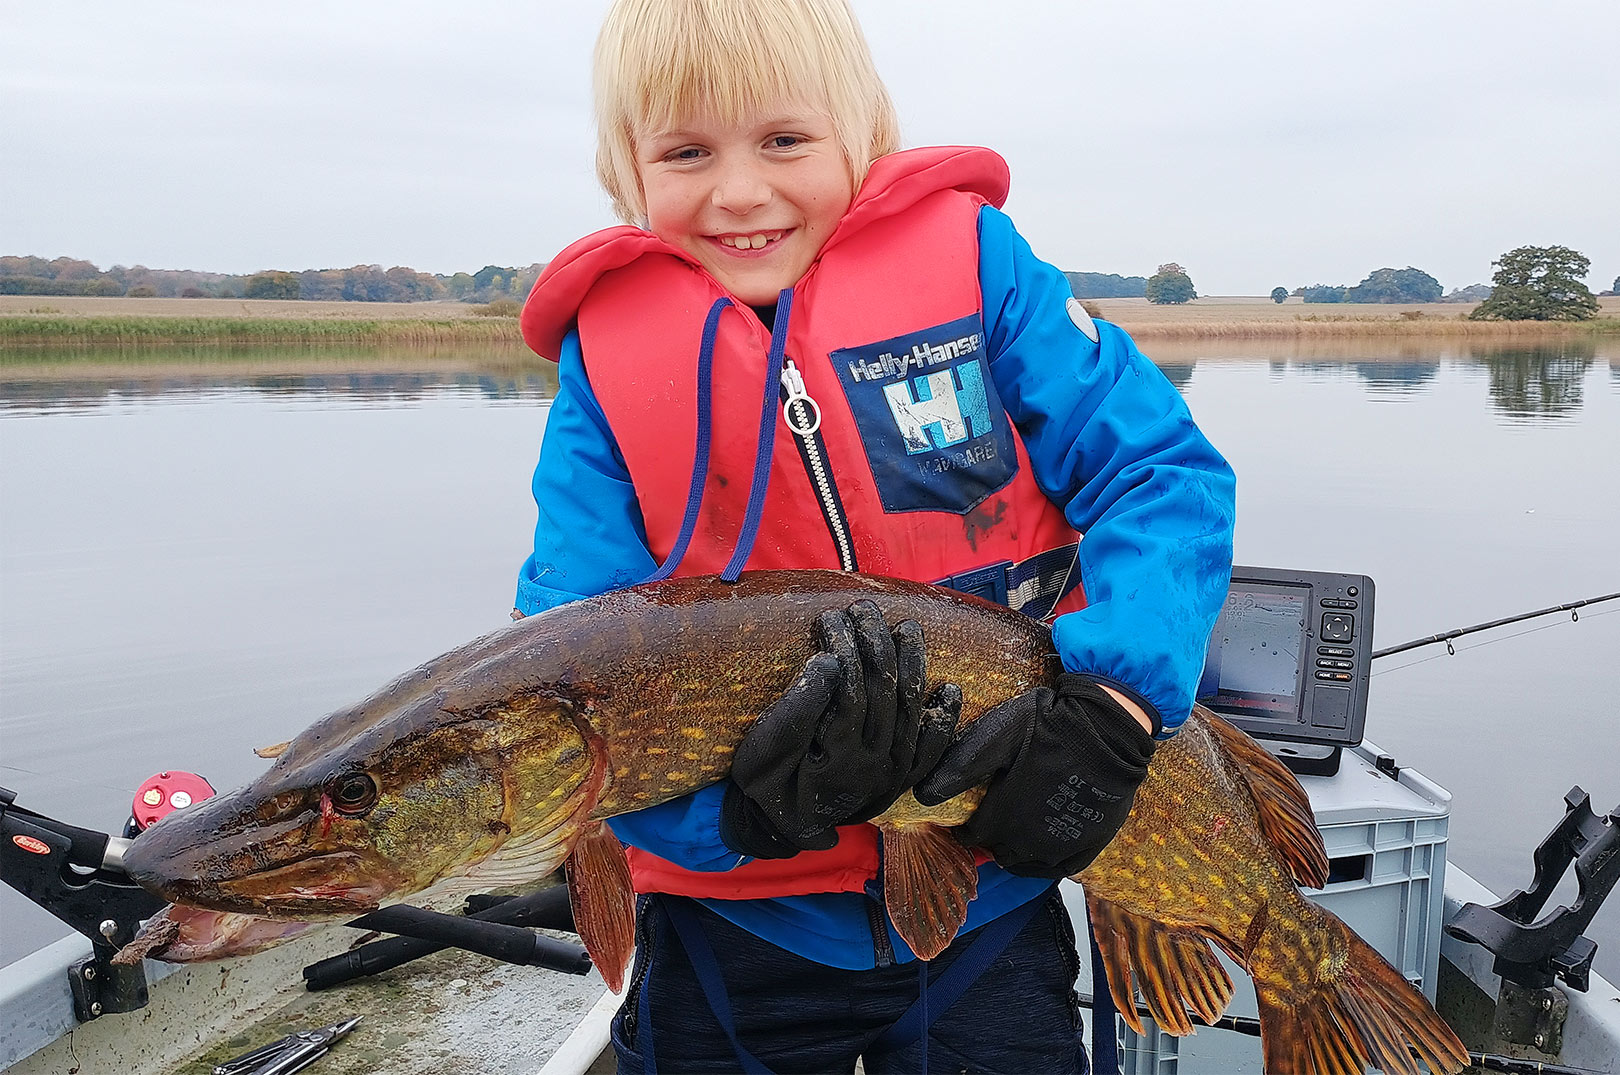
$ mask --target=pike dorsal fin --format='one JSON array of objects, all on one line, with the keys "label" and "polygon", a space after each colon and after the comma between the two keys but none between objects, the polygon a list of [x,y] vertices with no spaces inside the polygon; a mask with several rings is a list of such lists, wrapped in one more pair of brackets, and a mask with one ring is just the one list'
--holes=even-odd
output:
[{"label": "pike dorsal fin", "polygon": [[887,912],[898,934],[921,959],[932,959],[951,943],[965,920],[969,902],[976,896],[978,875],[973,854],[956,840],[950,831],[930,823],[902,827],[880,826],[883,842],[883,887]]},{"label": "pike dorsal fin", "polygon": [[613,993],[621,992],[635,942],[635,917],[634,894],[624,847],[606,825],[597,824],[595,829],[582,835],[565,864],[575,924],[592,961]]},{"label": "pike dorsal fin", "polygon": [[1189,1010],[1208,1026],[1223,1014],[1233,994],[1233,983],[1203,934],[1189,930],[1172,930],[1152,920],[1129,913],[1114,904],[1086,894],[1092,930],[1103,958],[1109,989],[1118,1011],[1137,1034],[1145,1033],[1133,996],[1133,978],[1157,1024],[1169,1033],[1180,1037],[1193,1032]]},{"label": "pike dorsal fin", "polygon": [[1315,888],[1321,888],[1328,876],[1328,858],[1307,797],[1295,776],[1278,760],[1247,735],[1207,710],[1199,706],[1197,711],[1230,760],[1227,769],[1248,792],[1256,808],[1261,834],[1280,854],[1296,883]]},{"label": "pike dorsal fin", "polygon": [[260,748],[254,748],[254,752],[257,757],[264,759],[274,759],[280,757],[291,744],[292,740],[286,740],[274,745]]}]

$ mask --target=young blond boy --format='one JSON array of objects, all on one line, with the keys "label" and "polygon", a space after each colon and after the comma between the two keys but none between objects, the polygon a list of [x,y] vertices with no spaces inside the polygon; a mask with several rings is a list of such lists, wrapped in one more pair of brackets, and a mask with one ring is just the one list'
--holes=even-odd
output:
[{"label": "young blond boy", "polygon": [[[921,700],[920,639],[858,606],[825,622],[825,653],[750,735],[728,782],[614,822],[641,893],[637,965],[613,1034],[621,1071],[850,1071],[861,1056],[867,1070],[1082,1071],[1074,941],[1051,880],[1082,869],[1122,823],[1153,747],[1183,722],[1230,571],[1233,478],[1169,384],[1117,328],[1092,321],[998,210],[1009,181],[1003,161],[987,149],[899,149],[896,115],[846,0],[617,0],[604,23],[595,56],[598,174],[625,225],[585,237],[548,264],[523,310],[524,339],[559,364],[559,383],[533,485],[540,519],[517,589],[521,615],[660,575],[817,567],[910,577],[980,594],[1053,622],[1066,677],[984,716],[945,750],[955,708],[947,691]],[[863,823],[922,773],[918,797],[935,802],[979,782],[990,786],[963,839],[989,852],[963,934],[923,971],[882,914],[876,829]],[[829,709],[860,712],[883,737],[787,735]]]}]

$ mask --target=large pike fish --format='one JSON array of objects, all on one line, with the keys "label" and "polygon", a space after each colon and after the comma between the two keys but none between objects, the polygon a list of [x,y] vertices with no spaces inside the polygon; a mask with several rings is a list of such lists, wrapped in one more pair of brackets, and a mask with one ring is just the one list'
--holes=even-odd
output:
[{"label": "large pike fish", "polygon": [[[124,858],[135,880],[177,905],[163,926],[168,959],[215,958],[262,948],[304,920],[346,918],[406,898],[429,905],[471,891],[530,884],[566,863],[578,927],[598,967],[617,992],[633,945],[633,901],[624,856],[603,819],[667,801],[724,778],[742,733],[793,680],[814,648],[817,616],[869,597],[892,625],[909,618],[922,625],[929,682],[960,685],[963,721],[1061,672],[1045,626],[999,606],[929,586],[841,572],[746,573],[735,585],[704,577],[663,581],[571,604],[508,626],[417,668],[358,705],[335,712],[283,746],[270,769],[250,785],[168,816],[137,839]],[[1126,826],[1080,876],[1118,1009],[1140,1031],[1135,989],[1159,1025],[1175,1035],[1192,1032],[1189,1012],[1209,1024],[1223,1012],[1234,989],[1214,950],[1229,954],[1256,982],[1266,1068],[1273,1072],[1349,1075],[1368,1066],[1417,1075],[1414,1051],[1436,1071],[1459,1071],[1467,1053],[1417,990],[1343,923],[1302,896],[1296,883],[1321,886],[1327,858],[1301,786],[1268,753],[1216,716],[1199,709],[1178,736],[1159,747]],[[950,834],[977,805],[977,790],[930,809],[907,794],[876,821],[884,842],[884,899],[897,931],[925,958],[939,953],[958,932],[977,881],[973,855]]]}]

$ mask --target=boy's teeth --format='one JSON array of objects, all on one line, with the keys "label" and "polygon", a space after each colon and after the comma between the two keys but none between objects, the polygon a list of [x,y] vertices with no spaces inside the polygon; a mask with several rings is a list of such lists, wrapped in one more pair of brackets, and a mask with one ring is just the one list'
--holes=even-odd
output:
[{"label": "boy's teeth", "polygon": [[721,242],[739,249],[757,249],[761,248],[774,238],[779,237],[779,233],[757,233],[749,236],[730,236],[722,237]]}]

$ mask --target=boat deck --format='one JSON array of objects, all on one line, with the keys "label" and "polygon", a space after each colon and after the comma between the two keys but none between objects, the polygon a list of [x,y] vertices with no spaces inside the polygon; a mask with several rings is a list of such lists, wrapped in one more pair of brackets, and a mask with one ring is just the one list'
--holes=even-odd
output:
[{"label": "boat deck", "polygon": [[[474,1071],[491,1075],[531,1075],[541,1069],[607,992],[598,973],[577,976],[535,967],[517,967],[456,950],[440,952],[371,977],[312,993],[303,988],[301,966],[338,952],[361,936],[354,931],[336,927],[257,956],[182,969],[153,988],[151,1005],[139,1012],[105,1016],[83,1025],[8,1069],[8,1075],[97,1075],[158,1070],[184,1075],[210,1075],[214,1066],[297,1030],[312,1030],[360,1014],[364,1020],[309,1070],[320,1075],[369,1075],[382,1070],[397,1075]],[[149,975],[161,973],[157,964],[147,963]]]}]

